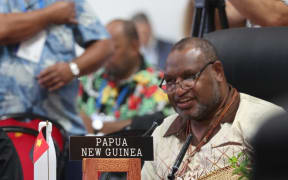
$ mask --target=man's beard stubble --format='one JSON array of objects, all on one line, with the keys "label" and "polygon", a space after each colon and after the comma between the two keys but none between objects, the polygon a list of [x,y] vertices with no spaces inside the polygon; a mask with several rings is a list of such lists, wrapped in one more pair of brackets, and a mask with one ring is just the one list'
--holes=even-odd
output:
[{"label": "man's beard stubble", "polygon": [[[181,117],[187,120],[203,121],[208,120],[208,119],[212,114],[213,112],[214,114],[221,101],[220,89],[219,86],[216,81],[213,81],[213,99],[210,104],[204,105],[206,104],[199,103],[199,100],[198,103],[196,105],[196,110],[193,114],[189,114],[184,117]],[[176,108],[176,112],[178,112],[177,110]]]}]

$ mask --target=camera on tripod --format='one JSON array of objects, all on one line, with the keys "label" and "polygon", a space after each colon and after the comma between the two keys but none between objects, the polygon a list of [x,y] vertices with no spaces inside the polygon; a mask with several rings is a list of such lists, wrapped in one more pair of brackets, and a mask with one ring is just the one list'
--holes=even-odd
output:
[{"label": "camera on tripod", "polygon": [[195,8],[193,18],[192,29],[191,36],[194,37],[203,37],[204,33],[208,33],[214,31],[215,31],[216,27],[215,26],[215,10],[217,7],[220,20],[220,22],[222,29],[225,29],[229,27],[226,13],[225,8],[225,0],[194,0],[195,4],[194,2]]}]

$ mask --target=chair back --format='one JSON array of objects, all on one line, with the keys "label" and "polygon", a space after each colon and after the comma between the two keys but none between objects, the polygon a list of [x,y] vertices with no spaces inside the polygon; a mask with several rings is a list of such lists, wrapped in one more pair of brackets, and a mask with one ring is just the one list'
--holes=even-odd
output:
[{"label": "chair back", "polygon": [[288,93],[288,74],[287,76],[288,68],[288,27],[264,27],[262,28],[234,28],[216,31],[211,33],[205,34],[204,38],[210,41],[216,48],[220,60],[222,61],[227,81],[240,91],[269,101],[284,107],[286,103],[279,98]]}]

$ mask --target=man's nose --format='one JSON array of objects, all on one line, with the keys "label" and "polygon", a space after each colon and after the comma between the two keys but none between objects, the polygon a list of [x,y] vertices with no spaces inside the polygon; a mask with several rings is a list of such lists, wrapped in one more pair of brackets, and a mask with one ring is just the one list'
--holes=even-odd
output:
[{"label": "man's nose", "polygon": [[184,90],[182,87],[182,80],[178,80],[178,78],[175,83],[175,92],[177,96],[181,96],[186,93],[187,90]]},{"label": "man's nose", "polygon": [[176,84],[175,91],[178,95],[180,95],[186,92],[188,90],[184,90],[181,86],[181,84]]}]

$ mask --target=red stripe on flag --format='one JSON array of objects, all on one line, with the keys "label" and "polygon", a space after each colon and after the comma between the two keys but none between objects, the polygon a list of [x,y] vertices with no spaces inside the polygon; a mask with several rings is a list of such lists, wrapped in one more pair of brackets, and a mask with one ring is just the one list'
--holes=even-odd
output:
[{"label": "red stripe on flag", "polygon": [[35,142],[34,146],[33,157],[33,163],[35,163],[45,152],[46,151],[47,151],[49,147],[42,133],[42,130],[41,130],[38,135]]}]

